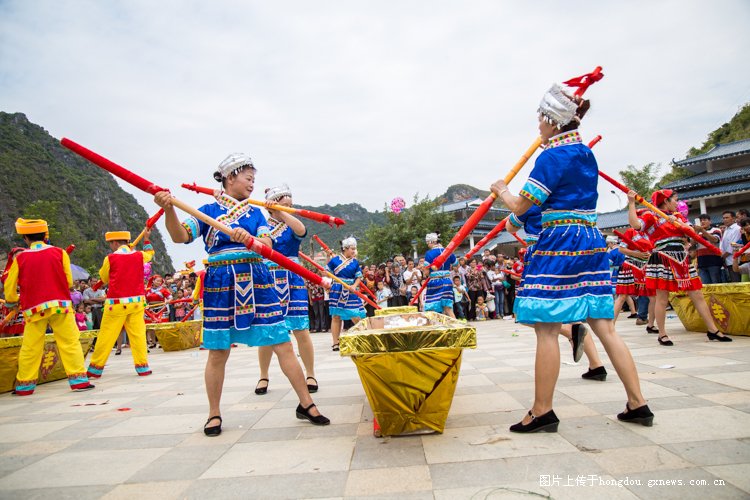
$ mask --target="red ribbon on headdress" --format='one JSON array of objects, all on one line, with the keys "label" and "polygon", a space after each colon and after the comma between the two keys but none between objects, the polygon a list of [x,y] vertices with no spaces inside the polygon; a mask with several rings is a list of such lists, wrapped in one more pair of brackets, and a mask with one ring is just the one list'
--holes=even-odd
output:
[{"label": "red ribbon on headdress", "polygon": [[578,88],[574,94],[576,96],[581,96],[586,91],[588,87],[602,79],[604,75],[601,71],[603,69],[598,65],[593,72],[585,74],[581,76],[570,79],[562,83],[568,86]]}]

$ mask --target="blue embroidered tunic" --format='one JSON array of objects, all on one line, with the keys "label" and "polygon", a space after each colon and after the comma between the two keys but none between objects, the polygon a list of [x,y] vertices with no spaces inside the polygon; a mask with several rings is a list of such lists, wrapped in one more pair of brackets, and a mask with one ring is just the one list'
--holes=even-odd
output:
[{"label": "blue embroidered tunic", "polygon": [[509,223],[518,228],[523,228],[525,235],[524,239],[528,245],[526,252],[523,258],[523,270],[521,279],[516,286],[516,298],[523,294],[523,286],[531,258],[532,258],[536,243],[542,230],[542,215],[541,208],[536,205],[532,205],[524,214],[517,216],[512,212],[509,218]]},{"label": "blue embroidered tunic", "polygon": [[527,324],[560,322],[565,323],[583,322],[588,318],[613,318],[614,308],[607,250],[603,236],[596,227],[596,211],[598,175],[598,167],[592,151],[583,144],[577,131],[560,134],[551,138],[547,147],[538,158],[528,180],[519,194],[541,208],[542,216],[542,231],[526,271],[523,294],[515,301],[514,308],[518,321]]},{"label": "blue embroidered tunic", "polygon": [[[281,309],[285,319],[286,325],[289,330],[304,330],[309,329],[308,302],[307,288],[304,279],[298,275],[287,270],[270,261],[265,261],[275,279],[275,289],[279,297]],[[273,241],[273,249],[299,264],[299,251],[301,242],[305,235],[301,237],[296,235],[292,229],[285,223],[269,218],[270,235]]]},{"label": "blue embroidered tunic", "polygon": [[[452,309],[454,301],[453,288],[450,276],[450,268],[457,260],[454,254],[451,254],[444,264],[436,271],[431,271],[430,276],[430,280],[427,285],[425,295],[424,310],[437,312],[442,314],[446,307]],[[425,255],[425,262],[430,265],[444,250],[442,246],[438,246],[427,251]]]},{"label": "blue embroidered tunic", "polygon": [[[360,318],[364,318],[366,314],[362,301],[359,297],[343,287],[340,283],[334,282],[329,294],[329,310],[331,316],[338,316],[343,320],[349,320],[355,317]],[[353,285],[357,279],[362,277],[359,262],[355,259],[345,259],[340,256],[336,255],[327,264],[328,269],[336,276],[349,285]]]},{"label": "blue embroidered tunic", "polygon": [[[192,216],[182,222],[189,235],[189,242],[199,237],[203,239],[208,256],[208,261],[204,289],[204,318],[203,345],[209,349],[229,349],[232,343],[242,343],[253,346],[272,345],[286,342],[290,340],[272,275],[261,256],[246,249],[244,245],[231,241],[229,237]],[[240,202],[223,193],[216,202],[200,207],[200,211],[233,228],[241,227],[256,237],[270,237],[270,232],[265,217],[260,211],[245,201]]]}]

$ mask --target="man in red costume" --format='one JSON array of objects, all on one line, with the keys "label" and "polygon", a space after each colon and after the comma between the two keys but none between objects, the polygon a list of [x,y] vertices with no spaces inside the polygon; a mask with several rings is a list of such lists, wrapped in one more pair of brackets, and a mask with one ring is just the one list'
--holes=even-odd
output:
[{"label": "man in red costume", "polygon": [[16,223],[16,229],[30,249],[18,253],[10,266],[4,281],[4,289],[7,307],[14,309],[19,301],[18,286],[21,290],[20,306],[25,322],[23,341],[18,360],[18,371],[15,384],[14,393],[22,396],[31,395],[35,390],[45,342],[45,334],[48,326],[52,328],[60,357],[68,378],[71,389],[79,391],[93,389],[84,370],[84,359],[79,339],[79,332],[75,322],[75,315],[69,291],[73,284],[69,255],[63,250],[45,243],[48,231],[47,221],[18,219]]},{"label": "man in red costume", "polygon": [[144,318],[145,294],[143,279],[143,265],[151,260],[154,253],[153,248],[148,240],[151,231],[147,230],[145,235],[143,251],[134,251],[128,244],[131,234],[127,231],[107,232],[105,236],[113,253],[106,256],[99,272],[100,278],[105,284],[109,284],[97,343],[88,368],[88,376],[92,378],[100,378],[116,339],[124,327],[128,335],[136,371],[139,376],[146,376],[152,373],[148,364],[146,341],[146,331]]}]

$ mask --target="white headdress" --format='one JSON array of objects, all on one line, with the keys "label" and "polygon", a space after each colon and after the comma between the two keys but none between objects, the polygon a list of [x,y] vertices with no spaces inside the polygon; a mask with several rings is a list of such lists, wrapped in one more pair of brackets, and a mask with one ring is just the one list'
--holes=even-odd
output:
[{"label": "white headdress", "polygon": [[223,160],[219,165],[216,172],[214,174],[214,178],[218,181],[238,172],[244,167],[249,167],[255,170],[252,160],[249,156],[243,153],[232,153]]},{"label": "white headdress", "polygon": [[576,113],[578,106],[574,99],[565,93],[560,85],[554,83],[551,88],[544,94],[539,106],[538,112],[546,122],[555,125],[560,129],[574,120],[578,120]]},{"label": "white headdress", "polygon": [[341,242],[342,249],[351,248],[357,249],[357,243],[356,239],[352,236],[351,236],[341,241],[343,242]]},{"label": "white headdress", "polygon": [[428,243],[436,243],[439,241],[439,237],[437,233],[427,233],[425,237],[425,242]]},{"label": "white headdress", "polygon": [[609,243],[618,243],[619,240],[617,236],[610,235],[606,237],[606,242]]},{"label": "white headdress", "polygon": [[285,197],[292,197],[291,190],[287,184],[281,184],[281,185],[270,188],[266,190],[265,197],[266,201],[278,201]]}]

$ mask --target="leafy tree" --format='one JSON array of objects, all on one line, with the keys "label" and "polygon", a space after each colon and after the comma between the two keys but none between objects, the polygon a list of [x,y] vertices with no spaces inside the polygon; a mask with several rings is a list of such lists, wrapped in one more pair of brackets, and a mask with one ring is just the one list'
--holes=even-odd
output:
[{"label": "leafy tree", "polygon": [[372,263],[383,262],[397,253],[408,255],[413,252],[413,242],[416,242],[418,253],[422,254],[428,250],[423,238],[427,233],[434,232],[443,235],[443,239],[452,236],[451,227],[454,217],[438,210],[439,202],[425,198],[421,199],[415,194],[412,206],[399,213],[387,212],[385,223],[379,225],[373,224],[369,226],[360,245],[360,257],[362,261]]},{"label": "leafy tree", "polygon": [[619,174],[624,184],[644,197],[648,198],[651,192],[657,189],[657,184],[658,176],[661,166],[652,162],[639,168],[632,165],[628,165],[625,170],[621,170]]},{"label": "leafy tree", "polygon": [[688,157],[696,156],[707,152],[717,145],[750,138],[750,103],[746,103],[732,118],[729,122],[724,124],[709,134],[707,139],[701,147],[697,148],[691,148],[688,152]]}]

